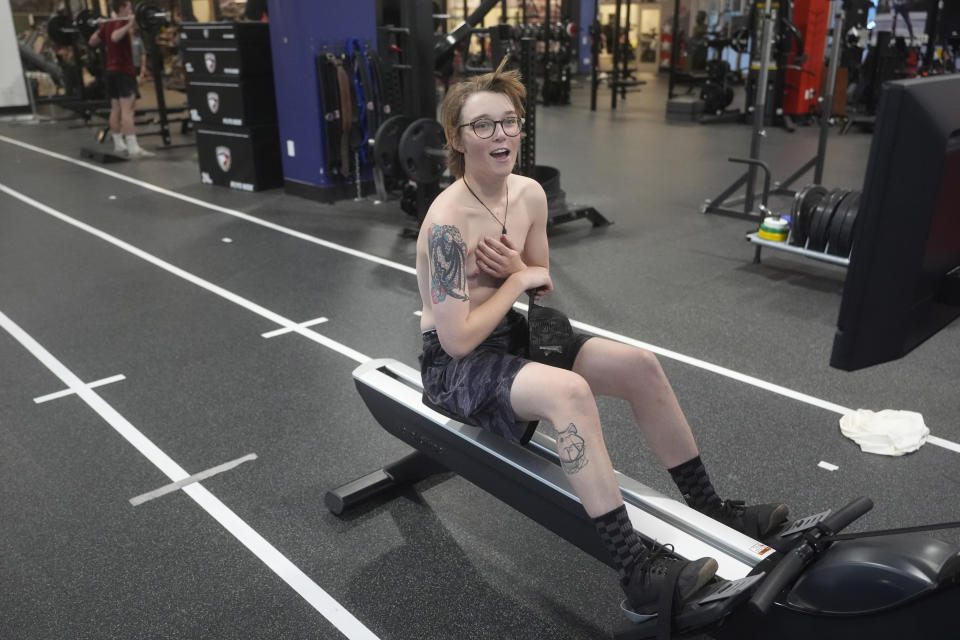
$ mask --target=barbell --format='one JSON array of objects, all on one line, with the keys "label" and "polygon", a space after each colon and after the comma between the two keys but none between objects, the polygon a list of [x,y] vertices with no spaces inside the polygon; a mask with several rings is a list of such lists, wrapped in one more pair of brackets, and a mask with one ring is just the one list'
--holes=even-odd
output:
[{"label": "barbell", "polygon": [[[102,19],[97,11],[85,8],[78,13],[72,22],[67,16],[60,14],[53,16],[47,23],[47,33],[57,46],[70,46],[74,40],[74,34],[79,34],[87,41],[97,30],[102,23],[109,22],[127,21],[131,18],[114,18]],[[169,15],[149,0],[143,0],[134,7],[133,18],[141,29],[146,32],[154,31],[167,24]]]}]

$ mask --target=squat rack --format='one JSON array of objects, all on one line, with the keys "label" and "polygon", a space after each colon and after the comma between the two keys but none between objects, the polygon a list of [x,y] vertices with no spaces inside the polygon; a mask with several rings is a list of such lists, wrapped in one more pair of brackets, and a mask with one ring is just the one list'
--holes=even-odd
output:
[{"label": "squat rack", "polygon": [[[761,42],[761,61],[754,105],[750,152],[748,158],[728,158],[732,162],[748,164],[746,172],[716,197],[705,200],[700,212],[717,214],[742,219],[757,220],[771,213],[766,204],[770,193],[791,195],[795,192],[789,188],[812,168],[814,172],[814,184],[822,184],[827,141],[832,115],[834,92],[842,42],[843,14],[838,4],[839,0],[831,0],[831,5],[834,9],[833,37],[825,93],[820,99],[821,107],[818,146],[816,155],[783,180],[773,184],[773,190],[770,189],[771,173],[769,166],[760,159],[760,144],[767,134],[764,126],[769,65],[772,43],[773,20],[771,12],[771,0],[766,0],[762,17],[763,23]],[[763,190],[757,194],[755,189],[758,169],[765,173]],[[745,194],[741,197],[729,198],[745,184]],[[761,201],[755,209],[754,202],[759,194]],[[742,204],[742,209],[727,208]],[[676,36],[674,42],[676,51]]]}]

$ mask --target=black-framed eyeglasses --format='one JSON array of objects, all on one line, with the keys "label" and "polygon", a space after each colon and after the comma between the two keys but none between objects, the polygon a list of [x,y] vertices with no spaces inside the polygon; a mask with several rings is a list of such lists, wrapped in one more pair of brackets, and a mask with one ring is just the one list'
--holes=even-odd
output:
[{"label": "black-framed eyeglasses", "polygon": [[479,119],[469,123],[461,125],[457,129],[470,126],[477,137],[483,139],[493,137],[497,124],[500,124],[504,134],[510,137],[514,137],[520,134],[523,124],[523,119],[516,116],[511,116],[500,120],[493,120],[485,118]]}]

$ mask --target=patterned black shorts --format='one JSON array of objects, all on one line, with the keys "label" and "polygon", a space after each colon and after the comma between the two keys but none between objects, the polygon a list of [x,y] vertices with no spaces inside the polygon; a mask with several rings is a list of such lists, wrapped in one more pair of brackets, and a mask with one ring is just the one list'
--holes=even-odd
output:
[{"label": "patterned black shorts", "polygon": [[[526,358],[529,336],[526,317],[512,309],[500,322],[491,334],[468,355],[458,360],[452,358],[442,349],[435,330],[423,333],[423,351],[420,357],[424,394],[427,404],[463,421],[495,433],[509,440],[524,443],[531,438],[537,422],[518,422],[510,401],[510,392],[515,376],[530,360]],[[571,369],[579,349],[591,336],[577,333],[565,369]]]}]

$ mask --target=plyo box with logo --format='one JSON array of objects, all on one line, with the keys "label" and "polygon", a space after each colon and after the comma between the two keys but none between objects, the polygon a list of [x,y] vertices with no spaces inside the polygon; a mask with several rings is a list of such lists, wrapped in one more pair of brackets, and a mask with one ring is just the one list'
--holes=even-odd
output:
[{"label": "plyo box with logo", "polygon": [[198,43],[192,43],[182,48],[185,70],[194,80],[212,76],[245,77],[272,75],[271,49],[268,42],[252,42],[243,46],[239,46],[226,42],[203,41]]},{"label": "plyo box with logo", "polygon": [[209,124],[199,124],[196,129],[196,135],[201,181],[206,184],[215,184],[248,191],[257,191],[283,186],[283,180],[278,131],[276,125],[255,126],[241,128]]},{"label": "plyo box with logo", "polygon": [[187,94],[192,121],[197,122],[196,134],[201,181],[247,191],[254,191],[282,186],[283,181],[268,24],[262,23],[197,23],[182,26],[180,39],[187,76]]},{"label": "plyo box with logo", "polygon": [[238,126],[248,126],[277,123],[277,115],[272,76],[257,76],[249,78],[224,78],[222,76],[216,79],[190,80],[187,85],[187,95],[192,121]]}]

